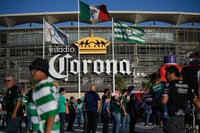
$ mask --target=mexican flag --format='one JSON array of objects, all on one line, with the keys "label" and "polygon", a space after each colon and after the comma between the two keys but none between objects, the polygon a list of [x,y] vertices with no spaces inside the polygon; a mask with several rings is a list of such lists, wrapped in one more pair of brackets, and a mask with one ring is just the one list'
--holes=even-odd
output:
[{"label": "mexican flag", "polygon": [[115,21],[114,24],[114,36],[115,40],[125,41],[134,43],[139,44],[144,44],[145,42],[145,37],[143,29],[133,26],[129,26],[125,24],[121,23],[117,21]]},{"label": "mexican flag", "polygon": [[105,5],[89,5],[81,1],[80,2],[80,20],[83,21],[89,21],[93,23],[100,21],[109,21],[109,14],[107,10]]}]

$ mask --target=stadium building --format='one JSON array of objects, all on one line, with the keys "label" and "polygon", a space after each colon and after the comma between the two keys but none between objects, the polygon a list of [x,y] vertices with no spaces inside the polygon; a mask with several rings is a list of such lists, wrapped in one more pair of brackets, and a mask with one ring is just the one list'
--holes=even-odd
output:
[{"label": "stadium building", "polygon": [[[98,91],[103,91],[104,88],[112,88],[113,77],[112,72],[114,66],[117,70],[116,77],[120,75],[125,81],[125,85],[128,86],[136,85],[138,89],[142,88],[142,83],[146,82],[146,77],[160,68],[164,63],[164,56],[170,53],[176,55],[177,63],[181,66],[183,66],[186,60],[186,53],[200,46],[200,13],[178,12],[157,12],[123,11],[110,11],[109,13],[110,17],[127,24],[136,26],[144,30],[145,36],[145,44],[135,44],[128,42],[118,41],[114,40],[114,58],[116,61],[116,66],[113,65],[107,66],[106,62],[113,60],[112,27],[111,22],[91,25],[81,22],[80,27],[80,39],[89,37],[92,31],[94,36],[110,41],[110,45],[106,46],[104,54],[95,53],[93,48],[93,54],[80,54],[81,68],[81,73],[80,80],[82,93],[88,89],[91,83],[96,84]],[[61,53],[59,59],[65,61],[62,70],[63,70],[61,75],[65,75],[66,81],[59,79],[60,85],[66,87],[68,92],[76,92],[78,89],[78,76],[77,72],[78,48],[74,43],[78,40],[77,12],[49,12],[47,13],[13,14],[0,15],[0,88],[3,88],[3,77],[8,73],[12,73],[18,81],[26,83],[29,82],[31,75],[28,67],[35,58],[43,56],[43,19],[54,25],[60,24],[59,28],[69,35],[70,45],[66,47],[45,42],[45,58],[49,60]],[[84,65],[83,61],[86,61],[87,66]],[[66,66],[70,66],[67,69]]]}]

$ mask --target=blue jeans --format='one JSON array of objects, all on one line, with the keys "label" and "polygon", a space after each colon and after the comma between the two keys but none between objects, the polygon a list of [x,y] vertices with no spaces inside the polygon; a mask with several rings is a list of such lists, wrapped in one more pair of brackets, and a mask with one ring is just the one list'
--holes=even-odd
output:
[{"label": "blue jeans", "polygon": [[145,111],[145,125],[148,125],[149,124],[150,116],[150,111],[146,110],[148,111]]},{"label": "blue jeans", "polygon": [[125,117],[123,113],[122,116],[122,128],[123,132],[128,132],[129,128],[130,118],[129,112],[128,114],[127,112]]},{"label": "blue jeans", "polygon": [[27,123],[26,127],[27,127],[26,131],[30,131],[31,123],[31,118],[29,114],[27,114]]},{"label": "blue jeans", "polygon": [[64,133],[64,126],[66,118],[66,112],[61,112],[63,113],[59,113],[60,119],[60,133]]},{"label": "blue jeans", "polygon": [[11,120],[11,116],[12,115],[8,116],[7,125],[7,133],[18,133],[18,130],[21,117],[17,117],[13,120]]},{"label": "blue jeans", "polygon": [[120,112],[112,112],[112,114],[114,118],[113,132],[114,133],[119,133],[120,127],[121,116]]},{"label": "blue jeans", "polygon": [[82,116],[83,112],[82,111],[78,111],[77,114],[78,127],[79,126],[81,126]]},{"label": "blue jeans", "polygon": [[163,111],[163,115],[164,114],[168,113],[167,104],[164,104],[162,107]]}]

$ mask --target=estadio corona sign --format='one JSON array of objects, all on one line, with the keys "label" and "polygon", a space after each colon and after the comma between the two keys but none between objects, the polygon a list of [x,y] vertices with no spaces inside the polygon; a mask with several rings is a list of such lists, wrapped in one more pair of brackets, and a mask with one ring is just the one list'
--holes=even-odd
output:
[{"label": "estadio corona sign", "polygon": [[[50,59],[49,63],[50,69],[49,67],[49,72],[51,76],[57,79],[63,79],[64,81],[68,81],[69,75],[70,74],[77,75],[79,72],[83,74],[94,73],[98,75],[103,74],[107,74],[107,75],[119,73],[125,75],[123,74],[129,75],[133,72],[130,71],[130,61],[129,61],[125,59],[119,61],[115,60],[104,60],[98,59],[94,60],[88,59],[84,59],[79,61],[78,59],[73,59],[73,57],[68,53],[74,52],[74,48],[71,48],[67,47],[63,49],[61,48],[57,48],[49,49],[49,52],[53,52],[58,53],[56,52],[64,53],[61,51],[65,51],[66,54],[58,54],[54,56]],[[87,37],[75,42],[74,44],[78,47],[78,44],[80,44],[80,54],[92,54],[96,55],[101,54],[106,54],[106,48],[110,43],[110,42],[104,39],[97,37],[92,37]]]},{"label": "estadio corona sign", "polygon": [[[50,75],[58,79],[64,79],[64,81],[67,81],[68,79],[69,73],[74,74],[74,75],[78,74],[80,69],[79,66],[81,66],[81,71],[83,74],[87,74],[89,71],[88,69],[91,65],[93,69],[92,72],[98,75],[99,75],[103,73],[109,74],[108,75],[112,73],[117,74],[117,73],[126,74],[128,75],[131,74],[130,67],[130,62],[126,60],[122,60],[118,62],[119,61],[113,60],[107,60],[103,61],[99,59],[93,61],[89,59],[80,61],[76,59],[72,59],[72,56],[68,54],[65,55],[59,54],[51,58],[49,62],[50,67],[49,70]],[[60,66],[56,69],[55,67],[56,63],[54,62],[58,61],[58,64],[56,65]]]}]

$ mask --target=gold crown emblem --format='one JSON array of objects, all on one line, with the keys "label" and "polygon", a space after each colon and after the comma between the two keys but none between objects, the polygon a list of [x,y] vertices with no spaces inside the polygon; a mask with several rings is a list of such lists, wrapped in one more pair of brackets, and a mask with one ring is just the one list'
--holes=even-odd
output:
[{"label": "gold crown emblem", "polygon": [[83,38],[78,41],[74,42],[74,43],[77,47],[80,46],[79,48],[80,50],[80,54],[106,54],[106,49],[109,44],[110,46],[110,41],[104,39],[99,37],[94,37],[93,36],[89,37]]}]

